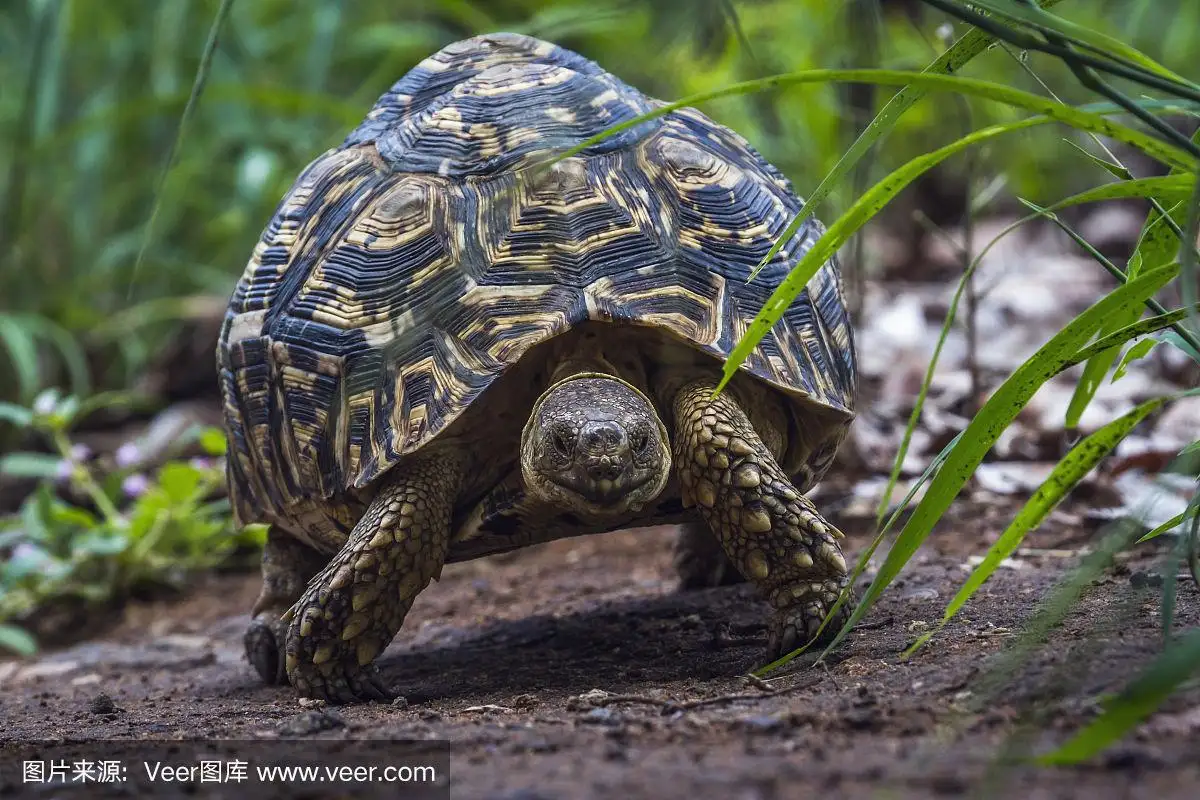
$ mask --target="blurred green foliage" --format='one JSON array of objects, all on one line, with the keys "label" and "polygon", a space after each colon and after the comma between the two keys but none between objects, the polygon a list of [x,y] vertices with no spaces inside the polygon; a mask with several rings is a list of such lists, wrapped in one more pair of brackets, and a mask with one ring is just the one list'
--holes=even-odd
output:
[{"label": "blurred green foliage", "polygon": [[[40,479],[36,489],[27,495],[18,512],[0,519],[0,652],[32,653],[37,641],[14,621],[35,623],[45,608],[71,604],[100,606],[145,587],[180,586],[197,571],[229,564],[238,551],[256,556],[265,538],[265,526],[257,525],[234,531],[227,499],[215,497],[224,483],[225,436],[217,429],[194,429],[172,442],[170,456],[176,456],[195,441],[207,456],[172,459],[150,472],[141,462],[147,457],[135,442],[128,442],[112,456],[94,457],[87,447],[72,441],[72,429],[92,412],[129,403],[128,397],[97,395],[85,400],[50,389],[39,394],[29,408],[0,401],[0,420],[49,442],[54,453],[16,451],[0,455],[0,476]],[[74,502],[62,498],[63,493],[76,495]]]},{"label": "blurred green foliage", "polygon": [[[132,0],[13,0],[0,6],[0,210],[0,318],[25,331],[35,318],[85,345],[93,382],[101,387],[125,386],[179,319],[162,311],[164,298],[228,294],[276,203],[301,168],[357,124],[381,92],[421,59],[451,41],[491,30],[527,32],[578,50],[651,95],[671,99],[748,78],[814,67],[869,66],[920,68],[963,28],[915,3],[869,0],[834,3],[821,0],[433,0],[427,2],[239,0],[233,4],[204,92],[162,191],[154,231],[142,266],[133,273],[163,169],[219,0],[166,0],[154,5]],[[834,164],[853,134],[855,119],[869,120],[873,105],[853,113],[847,103],[870,96],[834,86],[816,86],[724,99],[704,110],[743,133],[807,193]],[[1057,12],[1122,37],[1175,69],[1188,69],[1200,54],[1200,5],[1189,0],[1070,0]],[[989,179],[1002,174],[1025,198],[1049,202],[1096,179],[1096,169],[1061,144],[1062,130],[1044,129],[989,146],[983,156]],[[973,120],[963,118],[964,103],[944,97],[914,107],[877,153],[873,171],[882,172],[986,122],[1012,120],[1013,112],[991,104],[971,104]],[[38,350],[42,386],[63,382],[82,359],[44,332],[15,345],[21,351]],[[1016,60],[998,49],[975,60],[967,73],[1041,91]],[[1032,59],[1038,73],[1069,102],[1087,96],[1053,59]],[[0,337],[0,399],[15,399],[15,376],[14,335]],[[842,186],[823,217],[845,209],[852,187]],[[97,336],[96,329],[120,312],[121,329]]]}]

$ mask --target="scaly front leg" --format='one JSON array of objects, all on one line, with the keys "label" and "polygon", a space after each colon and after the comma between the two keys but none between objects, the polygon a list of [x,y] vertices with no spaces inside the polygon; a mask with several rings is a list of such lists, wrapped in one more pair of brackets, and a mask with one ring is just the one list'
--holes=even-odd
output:
[{"label": "scaly front leg", "polygon": [[393,693],[382,685],[373,662],[398,632],[405,616],[419,592],[440,573],[449,547],[451,513],[463,470],[462,458],[450,453],[418,454],[412,462],[400,464],[386,478],[340,552],[310,583],[303,597],[291,610],[286,645],[286,671],[289,680],[301,695],[334,703],[392,699]]},{"label": "scaly front leg", "polygon": [[[794,487],[751,424],[742,407],[726,392],[710,400],[716,382],[706,379],[687,383],[674,397],[674,452],[685,503],[696,505],[738,570],[756,585],[775,610],[770,626],[767,655],[771,660],[811,640],[823,618],[847,581],[847,566],[837,541],[843,535],[821,517],[815,506]],[[830,637],[837,632],[838,619],[824,633]]]}]

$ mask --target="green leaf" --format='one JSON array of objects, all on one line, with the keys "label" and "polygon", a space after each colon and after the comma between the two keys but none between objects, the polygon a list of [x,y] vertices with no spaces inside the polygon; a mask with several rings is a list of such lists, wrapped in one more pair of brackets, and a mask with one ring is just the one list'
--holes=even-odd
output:
[{"label": "green leaf", "polygon": [[1093,163],[1120,180],[1124,181],[1133,180],[1133,176],[1123,165],[1109,161],[1089,151],[1077,143],[1069,139],[1063,139],[1065,143],[1076,150]]},{"label": "green leaf", "polygon": [[98,520],[92,513],[85,509],[54,500],[47,511],[47,519],[57,526],[62,526],[84,530],[92,529],[98,525]]},{"label": "green leaf", "polygon": [[[1195,308],[1200,299],[1200,279],[1196,273],[1200,273],[1200,255],[1198,255],[1196,243],[1200,240],[1200,183],[1198,183],[1190,198],[1185,205],[1185,223],[1183,227],[1184,233],[1180,240],[1179,261],[1181,265],[1181,274],[1180,287],[1184,305],[1190,309],[1188,321],[1190,333],[1200,337],[1200,315]],[[1200,140],[1200,129],[1195,137]]]},{"label": "green leaf", "polygon": [[[1116,347],[1097,353],[1089,359],[1077,384],[1066,413],[1065,428],[1072,429],[1077,427],[1087,407],[1099,389],[1104,377],[1119,354]],[[1135,323],[1142,315],[1141,308],[1133,308],[1106,321],[1100,332],[1101,337],[1115,331]],[[1144,258],[1139,247],[1130,259],[1125,279],[1135,276],[1142,270]],[[1154,225],[1148,218],[1147,225],[1151,229]],[[1146,241],[1144,228],[1142,241]],[[1145,266],[1157,266],[1157,264],[1148,264]]]},{"label": "green leaf", "polygon": [[0,456],[0,474],[6,474],[14,477],[35,478],[53,478],[57,476],[62,460],[57,456],[43,453],[23,452],[15,452]]},{"label": "green leaf", "polygon": [[49,552],[39,544],[27,543],[27,546],[15,552],[3,564],[4,577],[8,580],[21,580],[32,575],[45,572],[55,560]]},{"label": "green leaf", "polygon": [[80,403],[78,408],[74,415],[76,421],[82,420],[95,411],[102,409],[126,409],[135,407],[140,403],[145,403],[149,399],[133,391],[105,391],[89,396]]},{"label": "green leaf", "polygon": [[1155,334],[1155,337],[1162,341],[1167,342],[1181,350],[1198,363],[1200,363],[1200,351],[1187,342],[1175,331],[1165,331]]},{"label": "green leaf", "polygon": [[200,471],[185,462],[171,462],[161,468],[158,475],[159,484],[169,500],[179,504],[190,503],[194,501],[202,478]]},{"label": "green leaf", "polygon": [[210,427],[203,430],[200,435],[199,440],[200,444],[204,451],[210,455],[218,456],[226,454],[227,441],[224,433],[221,429],[214,427]]},{"label": "green leaf", "polygon": [[129,539],[122,531],[113,531],[100,528],[83,533],[72,540],[72,553],[79,556],[105,557],[118,555],[126,550],[129,545]]},{"label": "green leaf", "polygon": [[26,314],[19,317],[20,323],[33,335],[51,344],[60,356],[69,376],[72,392],[79,396],[87,395],[90,391],[90,381],[86,355],[82,347],[66,329],[50,319],[41,316]]},{"label": "green leaf", "polygon": [[[1138,544],[1151,540],[1158,537],[1191,519],[1195,516],[1195,512],[1185,510],[1150,531],[1137,540]],[[1195,443],[1189,448],[1184,449],[1180,455],[1188,453],[1190,449],[1195,449],[1200,443]]]},{"label": "green leaf", "polygon": [[[1064,371],[1077,364],[1082,363],[1096,354],[1120,345],[1136,337],[1162,330],[1184,318],[1187,313],[1186,309],[1177,309],[1167,313],[1144,319],[1106,335],[1082,349],[1071,359],[1064,363],[1060,371]],[[1165,268],[1178,272],[1178,265],[1171,265]]]},{"label": "green leaf", "polygon": [[26,403],[30,400],[37,388],[39,377],[39,363],[36,343],[32,334],[18,322],[17,318],[8,314],[0,314],[0,343],[7,352],[10,366],[15,377],[18,397]]},{"label": "green leaf", "polygon": [[34,655],[37,651],[37,644],[33,636],[23,629],[9,624],[0,624],[0,647],[25,657]]},{"label": "green leaf", "polygon": [[1001,434],[1045,382],[1066,368],[1066,364],[1079,355],[1081,345],[1096,332],[1105,319],[1134,305],[1142,303],[1179,273],[1174,266],[1148,272],[1117,288],[1076,317],[1019,367],[992,395],[971,421],[896,539],[886,559],[854,611],[825,652],[829,652],[866,613],[924,541]]},{"label": "green leaf", "polygon": [[943,617],[935,629],[924,634],[905,652],[905,656],[912,654],[940,631],[992,575],[1003,560],[1016,551],[1028,532],[1036,528],[1070,491],[1148,415],[1170,402],[1176,396],[1157,397],[1142,404],[1083,439],[1063,457],[1018,513],[1000,537],[989,549],[983,561],[972,571],[967,580],[946,608]]},{"label": "green leaf", "polygon": [[54,499],[48,484],[43,483],[24,500],[20,509],[20,525],[28,539],[37,542],[44,542],[49,540],[49,533],[46,522],[48,510]]},{"label": "green leaf", "polygon": [[29,409],[22,406],[6,402],[0,402],[0,421],[8,422],[22,428],[29,426],[33,418],[33,413]]},{"label": "green leaf", "polygon": [[1200,671],[1200,627],[1190,631],[1169,647],[1127,685],[1119,695],[1104,704],[1104,713],[1056,750],[1037,759],[1044,765],[1076,764],[1094,756],[1119,739],[1156,709],[1187,679]]},{"label": "green leaf", "polygon": [[1125,375],[1129,365],[1133,362],[1143,358],[1151,352],[1158,342],[1152,338],[1147,338],[1134,343],[1129,347],[1117,365],[1112,378],[1112,382],[1115,382]]},{"label": "green leaf", "polygon": [[[1194,175],[1178,174],[1174,175],[1118,181],[1098,186],[1071,196],[1042,210],[1051,211],[1081,204],[1106,200],[1139,197],[1156,199],[1173,205],[1181,202],[1189,196],[1197,183]],[[1169,257],[1151,266],[1169,263],[1174,259]]]}]

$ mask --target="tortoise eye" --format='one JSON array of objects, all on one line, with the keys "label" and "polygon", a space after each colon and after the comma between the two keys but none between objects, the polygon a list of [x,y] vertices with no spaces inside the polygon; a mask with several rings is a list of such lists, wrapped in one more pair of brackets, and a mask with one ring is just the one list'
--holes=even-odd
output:
[{"label": "tortoise eye", "polygon": [[634,431],[630,438],[630,442],[633,452],[638,455],[643,455],[648,448],[650,443],[649,434],[645,429],[639,428]]},{"label": "tortoise eye", "polygon": [[573,446],[573,442],[568,431],[561,429],[555,429],[551,435],[551,443],[556,453],[560,456],[568,459],[572,457]]}]

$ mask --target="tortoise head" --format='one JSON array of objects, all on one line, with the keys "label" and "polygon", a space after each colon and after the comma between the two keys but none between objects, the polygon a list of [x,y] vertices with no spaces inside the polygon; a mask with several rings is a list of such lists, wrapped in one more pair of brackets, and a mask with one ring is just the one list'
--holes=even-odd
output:
[{"label": "tortoise head", "polygon": [[670,473],[672,461],[667,432],[652,403],[642,392],[619,378],[599,373],[578,373],[555,383],[539,397],[522,432],[521,467],[527,494],[591,520],[615,517],[638,511],[662,492]]}]

